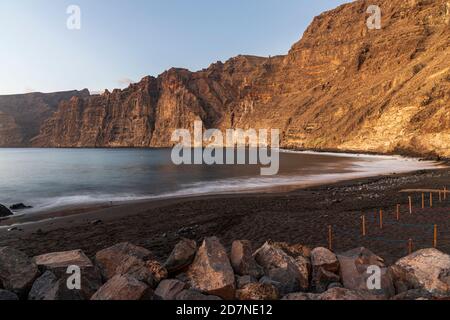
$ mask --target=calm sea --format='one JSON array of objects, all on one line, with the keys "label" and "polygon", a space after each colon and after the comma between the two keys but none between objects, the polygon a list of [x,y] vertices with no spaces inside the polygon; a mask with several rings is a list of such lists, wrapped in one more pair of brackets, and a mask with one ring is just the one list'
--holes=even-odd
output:
[{"label": "calm sea", "polygon": [[171,149],[138,150],[134,149],[0,149],[0,203],[7,205],[22,202],[35,208],[25,212],[36,212],[58,207],[63,207],[82,204],[89,204],[193,195],[226,193],[278,188],[289,186],[302,186],[320,183],[381,174],[434,168],[435,164],[397,157],[303,153],[280,153],[280,170],[277,176],[260,177],[260,167],[247,165],[195,166],[175,166],[170,159]]}]

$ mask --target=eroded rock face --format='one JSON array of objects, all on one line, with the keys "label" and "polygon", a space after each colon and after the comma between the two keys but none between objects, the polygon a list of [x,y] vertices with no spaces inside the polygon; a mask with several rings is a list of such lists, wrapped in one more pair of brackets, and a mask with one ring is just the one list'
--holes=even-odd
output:
[{"label": "eroded rock face", "polygon": [[302,259],[297,260],[287,254],[282,250],[266,242],[259,250],[255,252],[255,258],[258,264],[262,266],[268,278],[279,284],[278,288],[281,294],[286,294],[302,290],[306,291],[309,287],[309,279],[308,260]]},{"label": "eroded rock face", "polygon": [[279,294],[277,289],[273,285],[267,284],[255,283],[251,283],[246,285],[241,289],[236,292],[236,297],[240,300],[257,300],[261,301],[263,300],[267,300],[271,301],[279,299]]},{"label": "eroded rock face", "polygon": [[261,278],[264,274],[263,268],[257,264],[253,256],[253,251],[252,246],[250,241],[234,241],[232,245],[231,255],[230,258],[233,268],[238,275],[243,276],[247,275],[257,279]]},{"label": "eroded rock face", "polygon": [[36,265],[30,258],[20,251],[7,247],[2,247],[0,250],[0,287],[12,292],[22,297],[31,287],[34,281],[39,275],[39,271]]},{"label": "eroded rock face", "polygon": [[170,274],[175,274],[181,272],[189,266],[194,260],[197,248],[197,243],[193,240],[183,239],[177,244],[169,257],[165,263],[164,266]]},{"label": "eroded rock face", "polygon": [[235,294],[235,276],[225,249],[217,237],[206,238],[199,250],[193,263],[190,267],[187,274],[190,280],[193,289],[212,295],[218,296],[224,299],[233,299]]},{"label": "eroded rock face", "polygon": [[[340,265],[340,274],[344,287],[351,290],[363,290],[370,291],[371,294],[376,295],[380,295],[385,298],[389,298],[395,295],[395,290],[391,276],[386,267],[383,259],[376,255],[366,248],[359,248],[337,255]],[[381,289],[368,289],[368,278],[374,274],[373,266],[380,268],[381,274]]]},{"label": "eroded rock face", "polygon": [[117,275],[112,278],[97,291],[93,296],[91,300],[150,300],[153,296],[153,291],[144,283],[128,275]]},{"label": "eroded rock face", "polygon": [[450,296],[450,256],[435,249],[425,249],[416,252],[398,261],[390,268],[398,293],[401,293],[413,289],[423,289],[436,296]]},{"label": "eroded rock face", "polygon": [[[383,30],[368,30],[366,23],[368,2],[355,1],[324,13],[314,19],[299,42],[293,46],[287,55],[268,58],[249,56],[239,56],[197,72],[174,68],[156,77],[148,77],[124,90],[117,90],[85,99],[77,98],[62,104],[41,128],[40,134],[34,141],[34,146],[58,146],[147,147],[172,146],[171,135],[175,128],[192,130],[193,121],[202,119],[207,129],[250,128],[282,128],[282,147],[413,153],[424,155],[450,156],[450,111],[447,107],[450,96],[450,80],[448,35],[448,17],[445,13],[447,0],[423,1],[418,6],[403,0],[381,0],[376,3],[383,9]],[[16,123],[5,118],[9,133],[1,137],[13,137],[16,133]]]},{"label": "eroded rock face", "polygon": [[131,257],[144,261],[144,262],[152,258],[151,252],[145,248],[139,247],[129,243],[121,243],[106,249],[97,252],[95,259],[96,263],[105,279],[109,279],[117,274],[117,268],[121,266],[123,262]]}]

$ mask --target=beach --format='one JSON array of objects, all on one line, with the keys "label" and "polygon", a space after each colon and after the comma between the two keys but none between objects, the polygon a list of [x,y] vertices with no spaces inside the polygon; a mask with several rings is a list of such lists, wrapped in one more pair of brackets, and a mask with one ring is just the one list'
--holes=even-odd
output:
[{"label": "beach", "polygon": [[[39,217],[25,216],[0,221],[0,246],[10,246],[33,256],[48,252],[81,249],[91,257],[99,250],[120,242],[129,242],[149,248],[157,258],[165,259],[180,238],[190,238],[199,241],[208,236],[218,236],[228,249],[234,239],[252,240],[256,248],[268,239],[293,243],[299,243],[313,247],[329,245],[328,232],[331,225],[333,232],[332,246],[337,252],[363,246],[369,248],[390,263],[408,253],[408,240],[413,239],[414,250],[433,246],[433,226],[438,225],[438,249],[450,254],[450,199],[439,201],[438,194],[434,195],[433,208],[428,208],[429,194],[426,195],[427,209],[421,210],[421,193],[401,193],[406,189],[442,189],[450,184],[450,169],[431,170],[359,179],[298,189],[267,193],[257,193],[186,197],[162,200],[138,201],[108,205],[86,206],[64,210]],[[361,215],[366,217],[368,236],[362,237]],[[384,228],[379,229],[379,209],[384,213]],[[414,213],[409,215],[408,196],[412,196]],[[396,221],[396,204],[400,204],[401,222]],[[19,224],[12,230],[8,226],[13,222]]]}]

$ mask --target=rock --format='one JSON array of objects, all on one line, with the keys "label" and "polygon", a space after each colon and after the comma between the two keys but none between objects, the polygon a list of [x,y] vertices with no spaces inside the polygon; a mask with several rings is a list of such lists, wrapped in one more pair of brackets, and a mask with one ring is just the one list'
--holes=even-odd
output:
[{"label": "rock", "polygon": [[164,266],[170,274],[175,274],[184,271],[194,260],[197,248],[197,244],[194,240],[182,239],[175,247],[171,254],[165,263]]},{"label": "rock", "polygon": [[263,267],[266,275],[272,280],[279,283],[282,286],[278,287],[280,293],[284,295],[289,293],[308,290],[309,286],[309,280],[308,261],[305,259],[301,259],[297,260],[292,257],[287,255],[283,250],[275,247],[269,243],[265,243],[255,254],[256,262]]},{"label": "rock", "polygon": [[340,281],[339,272],[339,262],[335,254],[329,250],[325,248],[315,248],[311,253],[312,277],[312,285],[317,293],[321,293],[327,290],[328,287],[331,283]]},{"label": "rock", "polygon": [[320,295],[319,294],[318,300],[327,301],[342,301],[347,300],[354,301],[375,300],[374,297],[355,291],[343,288],[333,288]]},{"label": "rock", "polygon": [[[384,263],[384,260],[374,254],[370,250],[363,248],[358,248],[341,254],[337,255],[340,265],[340,274],[344,287],[351,290],[367,290],[374,295],[379,295],[387,299],[395,295],[395,290],[393,282],[389,272]],[[381,288],[378,290],[369,290],[368,285],[368,278],[374,274],[369,268],[374,266],[381,268]]]},{"label": "rock", "polygon": [[22,203],[17,203],[19,204],[14,204],[11,206],[10,207],[11,210],[21,210],[34,208],[31,206],[26,206],[26,205]]},{"label": "rock", "polygon": [[193,290],[185,290],[176,296],[176,300],[181,301],[218,301],[223,300],[219,297],[210,295],[205,295],[197,291]]},{"label": "rock", "polygon": [[28,296],[28,300],[48,300],[53,301],[58,300],[62,300],[66,301],[71,300],[85,300],[91,297],[84,297],[81,290],[70,290],[67,285],[67,279],[63,278],[58,278],[54,273],[50,271],[46,271],[43,275],[36,280],[33,285]]},{"label": "rock", "polygon": [[450,293],[450,256],[435,249],[425,249],[416,252],[396,262],[390,269],[395,285],[399,293],[412,289],[422,289],[430,293],[434,296],[448,296]]},{"label": "rock", "polygon": [[15,301],[19,300],[18,296],[14,293],[10,291],[0,289],[0,301]]},{"label": "rock", "polygon": [[39,269],[28,256],[21,252],[9,247],[2,247],[0,250],[0,287],[1,287],[16,294],[20,297],[24,296],[31,287],[34,281],[39,275]]},{"label": "rock", "polygon": [[6,207],[0,204],[0,217],[8,217],[13,215],[13,213]]},{"label": "rock", "polygon": [[146,267],[149,269],[153,276],[157,284],[168,277],[168,271],[158,262],[154,260],[151,260],[146,262]]},{"label": "rock", "polygon": [[245,286],[241,289],[236,292],[236,297],[240,300],[247,300],[268,301],[273,301],[279,299],[279,295],[278,291],[274,286],[270,284],[254,283],[250,283]]},{"label": "rock", "polygon": [[320,295],[316,294],[308,293],[292,293],[287,295],[286,295],[280,300],[295,301],[302,301],[319,300]]},{"label": "rock", "polygon": [[235,280],[234,273],[229,260],[225,249],[220,242],[218,238],[214,237],[205,239],[202,245],[199,249],[194,260],[187,273],[188,276],[193,289],[212,295],[218,296],[224,299],[233,299],[235,295]]},{"label": "rock", "polygon": [[149,300],[153,297],[153,293],[149,286],[142,282],[137,280],[129,275],[117,275],[112,278],[105,284],[92,296],[91,300],[118,300]]},{"label": "rock", "polygon": [[[84,253],[82,250],[72,250],[74,251],[57,252],[46,254],[34,257],[33,260],[42,271],[51,271],[57,278],[58,283],[55,287],[56,292],[50,294],[55,297],[62,296],[66,296],[65,300],[72,300],[76,299],[80,296],[84,299],[89,300],[94,293],[102,286],[102,279],[101,274],[98,269]],[[68,290],[71,292],[67,292],[67,279],[72,276],[72,273],[68,273],[69,267],[73,266],[80,268],[80,273],[82,286],[80,290]],[[46,300],[52,300],[50,297]]]},{"label": "rock", "polygon": [[402,301],[407,300],[405,301],[409,301],[416,300],[422,298],[431,299],[433,298],[432,294],[425,290],[419,289],[414,289],[416,290],[412,290],[406,291],[395,296],[391,298],[391,300]]},{"label": "rock", "polygon": [[112,278],[117,274],[116,269],[127,259],[131,256],[139,259],[143,261],[146,261],[152,258],[151,252],[145,248],[139,247],[129,243],[121,243],[116,245],[98,252],[95,257],[95,261],[101,272],[103,277],[107,280]]},{"label": "rock", "polygon": [[257,264],[253,256],[252,246],[250,241],[234,241],[232,245],[231,255],[230,258],[232,266],[236,274],[243,276],[249,275],[257,279],[261,278],[264,274],[263,268]]},{"label": "rock", "polygon": [[155,291],[155,299],[162,300],[175,300],[177,296],[178,295],[183,291],[184,291],[186,287],[185,283],[178,280],[163,280],[159,285]]},{"label": "rock", "polygon": [[311,249],[308,247],[300,244],[296,244],[292,245],[284,242],[276,242],[272,244],[273,246],[282,250],[287,254],[292,257],[296,258],[300,256],[307,258],[311,258]]},{"label": "rock", "polygon": [[128,275],[134,277],[134,278],[147,284],[153,288],[157,286],[159,282],[156,279],[152,271],[147,265],[147,263],[140,259],[133,256],[129,256],[123,259],[122,262],[115,270],[116,275]]},{"label": "rock", "polygon": [[253,283],[258,283],[258,281],[257,279],[252,277],[253,276],[246,275],[248,276],[236,276],[236,280],[237,288],[240,289],[241,289],[248,284]]}]

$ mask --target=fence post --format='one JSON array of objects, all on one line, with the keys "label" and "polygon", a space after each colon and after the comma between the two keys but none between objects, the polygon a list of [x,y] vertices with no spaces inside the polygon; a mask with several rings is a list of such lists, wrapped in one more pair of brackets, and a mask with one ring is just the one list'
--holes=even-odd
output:
[{"label": "fence post", "polygon": [[412,198],[413,197],[409,196],[409,211],[411,215],[413,213],[412,202]]},{"label": "fence post", "polygon": [[413,240],[411,239],[409,239],[408,246],[408,251],[410,255],[412,254],[413,250]]},{"label": "fence post", "polygon": [[366,218],[364,214],[361,218],[362,220],[362,233],[365,238],[366,235]]},{"label": "fence post", "polygon": [[329,250],[331,251],[333,250],[332,241],[333,240],[332,237],[332,227],[330,224],[328,227],[328,234]]},{"label": "fence post", "polygon": [[422,193],[422,209],[425,209],[425,195],[426,194]]},{"label": "fence post", "polygon": [[438,226],[436,225],[434,225],[434,239],[433,244],[434,248],[437,248],[437,240]]},{"label": "fence post", "polygon": [[434,193],[430,192],[430,208],[433,208],[433,194]]},{"label": "fence post", "polygon": [[381,208],[380,213],[380,229],[383,229],[383,211]]}]

